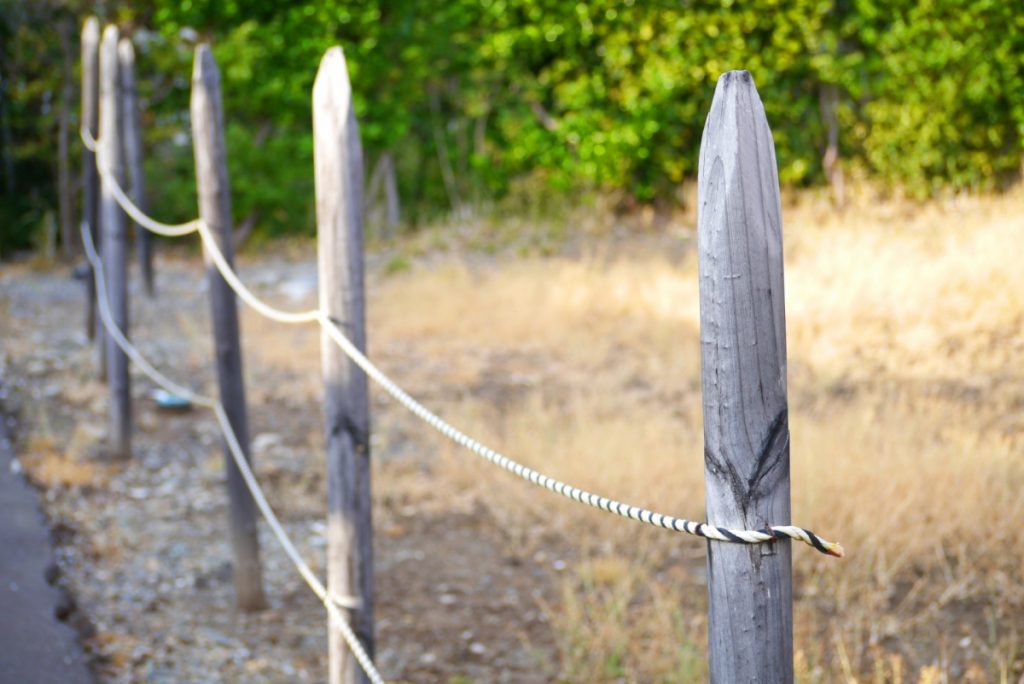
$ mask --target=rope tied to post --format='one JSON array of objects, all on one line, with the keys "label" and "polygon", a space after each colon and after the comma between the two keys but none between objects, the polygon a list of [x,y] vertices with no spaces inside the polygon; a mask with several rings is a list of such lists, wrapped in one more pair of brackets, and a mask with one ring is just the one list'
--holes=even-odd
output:
[{"label": "rope tied to post", "polygon": [[[728,543],[753,544],[769,543],[784,538],[802,542],[829,556],[844,557],[844,549],[840,544],[826,540],[807,529],[791,525],[772,525],[756,530],[737,530],[659,513],[604,497],[557,480],[521,464],[465,434],[417,401],[375,365],[341,330],[335,321],[318,309],[299,312],[282,311],[265,303],[247,288],[227,262],[205,223],[200,218],[177,226],[169,226],[145,217],[147,222],[138,224],[148,229],[155,223],[158,234],[178,236],[198,232],[211,260],[224,278],[242,301],[266,318],[287,324],[317,322],[352,362],[399,403],[422,421],[447,438],[487,461],[524,480],[577,502],[623,517],[664,529]],[[110,171],[97,165],[103,180],[120,190],[116,179]],[[113,195],[126,211],[128,206],[139,212],[122,191]],[[83,139],[87,147],[96,144],[95,140],[85,138],[88,132],[83,130]]]},{"label": "rope tied to post", "polygon": [[357,608],[359,604],[357,597],[333,595],[318,578],[296,548],[268,502],[250,466],[222,403],[214,398],[196,392],[170,379],[153,366],[127,338],[113,319],[107,299],[104,268],[85,223],[79,227],[86,256],[93,268],[100,319],[111,338],[142,372],[159,386],[172,393],[186,398],[194,404],[213,411],[226,442],[229,452],[258,508],[275,537],[303,580],[325,607],[332,620],[337,623],[344,639],[358,662],[373,684],[386,684],[341,611]]}]

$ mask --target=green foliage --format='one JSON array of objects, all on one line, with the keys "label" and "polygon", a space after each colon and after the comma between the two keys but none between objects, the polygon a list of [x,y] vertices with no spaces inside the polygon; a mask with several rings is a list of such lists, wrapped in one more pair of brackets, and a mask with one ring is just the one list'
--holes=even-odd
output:
[{"label": "green foliage", "polygon": [[863,153],[868,166],[884,181],[907,185],[915,194],[924,195],[944,185],[972,188],[990,185],[1020,168],[1024,126],[1024,12],[1019,5],[995,0],[946,0],[942,2],[903,2],[892,3],[884,20],[879,16],[861,32],[864,53],[874,56],[869,68],[877,83],[863,109],[864,118]]},{"label": "green foliage", "polygon": [[[31,247],[43,229],[44,219],[56,207],[56,194],[53,188],[56,171],[56,145],[54,135],[57,125],[57,102],[64,75],[61,67],[69,60],[64,50],[72,51],[70,58],[77,60],[77,39],[71,39],[77,29],[70,8],[43,3],[0,1],[0,257],[13,250]],[[60,29],[67,30],[65,41],[61,40]]]},{"label": "green foliage", "polygon": [[[521,205],[499,201],[530,178],[542,183],[545,206],[595,192],[614,191],[637,202],[673,200],[680,181],[695,174],[701,132],[716,80],[724,70],[743,68],[753,73],[773,129],[783,184],[820,184],[826,127],[819,101],[824,87],[837,87],[841,159],[887,186],[900,186],[922,196],[944,189],[996,187],[1019,172],[1024,141],[1024,10],[1006,0],[701,0],[696,2],[612,0],[390,0],[266,2],[262,0],[124,0],[112,16],[136,40],[153,212],[171,221],[195,214],[188,118],[191,50],[196,40],[210,40],[222,72],[235,219],[253,222],[264,235],[313,231],[310,91],[322,52],[336,43],[345,47],[369,175],[383,151],[395,159],[403,219],[411,225],[470,207]],[[54,28],[56,16],[81,16],[90,3],[71,0],[0,0],[0,95],[5,106],[0,117],[16,142],[2,147],[4,160],[12,160],[20,189],[4,198],[1,246],[24,245],[45,211],[54,205],[54,108],[64,56]]]}]

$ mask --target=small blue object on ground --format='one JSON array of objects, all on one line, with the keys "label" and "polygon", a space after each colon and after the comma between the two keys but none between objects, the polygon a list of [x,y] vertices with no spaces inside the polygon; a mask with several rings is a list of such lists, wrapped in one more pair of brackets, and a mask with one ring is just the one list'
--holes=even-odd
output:
[{"label": "small blue object on ground", "polygon": [[174,394],[162,389],[156,389],[151,394],[151,396],[157,404],[159,408],[167,410],[189,410],[192,406],[191,402],[185,398]]}]

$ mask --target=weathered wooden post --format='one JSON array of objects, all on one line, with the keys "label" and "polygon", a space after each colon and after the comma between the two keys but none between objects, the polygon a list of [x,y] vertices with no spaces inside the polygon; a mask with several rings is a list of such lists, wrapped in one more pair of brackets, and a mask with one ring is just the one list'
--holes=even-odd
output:
[{"label": "weathered wooden post", "polygon": [[[731,71],[720,76],[703,135],[698,172],[698,233],[707,521],[714,525],[742,529],[757,529],[790,522],[789,444],[782,241],[778,176],[772,135],[751,75],[745,71]],[[793,682],[792,631],[791,542],[787,538],[758,546],[708,541],[709,641],[711,682],[725,684],[756,682],[769,684]]]},{"label": "weathered wooden post", "polygon": [[[340,47],[329,49],[321,62],[313,90],[314,155],[319,269],[320,309],[333,319],[360,350],[366,350],[363,251],[363,158],[345,58]],[[321,336],[322,363],[325,386],[325,433],[328,485],[328,588],[334,595],[358,597],[359,608],[350,612],[352,628],[372,658],[374,650],[372,540],[368,387],[366,375],[346,357],[325,332]],[[335,625],[329,624],[329,681],[333,684],[348,684],[367,681]]]},{"label": "weathered wooden post", "polygon": [[[205,222],[228,263],[233,265],[233,245],[230,188],[228,178],[219,72],[208,44],[196,46],[192,81],[191,112],[200,219]],[[205,257],[210,296],[214,348],[220,399],[239,443],[250,460],[240,332],[235,294],[206,253]],[[230,511],[230,523],[234,562],[234,579],[238,606],[244,610],[257,610],[266,606],[263,591],[255,504],[225,442],[224,450]]]},{"label": "weathered wooden post", "polygon": [[[102,179],[100,200],[101,252],[107,292],[97,294],[106,297],[115,324],[127,336],[129,331],[126,256],[126,216],[116,201],[110,183]],[[117,26],[109,25],[104,29],[100,51],[100,89],[98,162],[122,185],[124,176],[120,135],[117,43],[119,36]],[[110,410],[110,445],[112,454],[117,458],[129,458],[131,454],[131,404],[128,359],[110,335],[105,335],[107,375],[111,403]]]},{"label": "weathered wooden post", "polygon": [[62,55],[61,84],[58,112],[58,203],[60,219],[60,235],[63,257],[69,259],[75,252],[77,232],[73,215],[73,192],[71,178],[70,144],[71,136],[70,128],[73,93],[73,66],[72,19],[70,15],[64,15],[58,21],[58,32]]},{"label": "weathered wooden post", "polygon": [[[135,78],[135,56],[131,39],[125,38],[120,41],[118,50],[122,96],[122,124],[125,158],[130,184],[129,195],[134,203],[145,213],[148,209],[145,190],[145,180],[143,172],[143,156],[141,122]],[[154,293],[154,278],[152,262],[152,237],[148,231],[140,226],[136,226],[135,233],[136,247],[143,280],[147,294],[152,297]]]},{"label": "weathered wooden post", "polygon": [[400,222],[400,207],[396,171],[393,154],[389,151],[382,154],[381,162],[384,166],[384,182],[386,209],[386,219],[384,236],[389,239],[394,237]]},{"label": "weathered wooden post", "polygon": [[[100,34],[99,21],[94,17],[89,17],[84,23],[81,36],[81,59],[82,79],[81,102],[81,128],[95,139],[98,135],[98,87],[99,83],[98,66],[98,54]],[[95,152],[83,144],[82,173],[82,221],[86,224],[95,244],[99,244],[98,200],[99,190]],[[91,264],[86,260],[87,274],[85,281],[86,297],[86,334],[91,341],[102,332],[102,326],[97,326],[95,282]],[[100,375],[105,377],[105,348],[101,341],[98,345],[101,370]]]}]

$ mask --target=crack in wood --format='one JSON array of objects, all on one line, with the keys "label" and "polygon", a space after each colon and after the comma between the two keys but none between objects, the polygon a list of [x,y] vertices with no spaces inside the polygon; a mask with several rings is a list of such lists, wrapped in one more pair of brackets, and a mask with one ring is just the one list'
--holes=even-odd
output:
[{"label": "crack in wood", "polygon": [[336,415],[335,419],[331,422],[330,436],[333,441],[346,434],[350,437],[353,448],[357,454],[362,455],[368,453],[369,431],[364,422],[352,415],[350,411],[342,411],[340,416]]},{"label": "crack in wood", "polygon": [[774,490],[774,481],[766,479],[783,461],[789,445],[788,414],[787,408],[782,408],[770,423],[756,453],[754,461],[755,467],[753,473],[748,477],[743,477],[735,463],[730,459],[721,458],[705,446],[705,465],[711,472],[725,478],[735,501],[746,518],[752,504],[760,500]]}]

